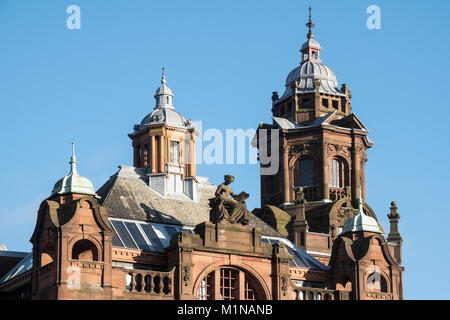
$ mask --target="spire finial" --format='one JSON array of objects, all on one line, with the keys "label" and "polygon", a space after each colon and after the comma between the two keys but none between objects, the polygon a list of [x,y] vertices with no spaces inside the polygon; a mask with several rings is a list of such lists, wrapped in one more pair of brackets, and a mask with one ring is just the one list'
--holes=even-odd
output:
[{"label": "spire finial", "polygon": [[310,5],[309,10],[309,21],[306,25],[309,29],[309,31],[307,37],[309,39],[313,39],[314,37],[314,33],[313,35],[312,28],[316,25],[312,22],[311,7]]},{"label": "spire finial", "polygon": [[164,86],[166,82],[165,75],[165,69],[166,68],[162,67],[162,77],[161,82]]},{"label": "spire finial", "polygon": [[363,204],[361,192],[361,186],[359,186],[358,189],[358,214],[365,214],[363,208]]},{"label": "spire finial", "polygon": [[75,153],[75,144],[76,143],[72,142],[72,152],[71,161],[69,162],[71,166],[71,173],[77,173],[76,170],[76,165],[77,163]]}]

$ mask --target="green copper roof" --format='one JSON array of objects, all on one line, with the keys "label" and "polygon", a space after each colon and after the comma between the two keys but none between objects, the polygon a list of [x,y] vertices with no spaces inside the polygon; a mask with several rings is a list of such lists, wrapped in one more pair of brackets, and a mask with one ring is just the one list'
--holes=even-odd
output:
[{"label": "green copper roof", "polygon": [[75,150],[74,143],[72,143],[72,155],[70,163],[71,167],[70,173],[66,176],[58,181],[55,185],[52,192],[51,197],[57,194],[66,194],[71,193],[91,195],[95,196],[96,198],[100,198],[95,192],[94,188],[90,180],[86,178],[81,176],[77,173],[76,166],[77,163],[75,155]]},{"label": "green copper roof", "polygon": [[361,231],[372,232],[382,234],[384,233],[380,228],[376,220],[373,218],[365,214],[363,210],[363,203],[360,195],[358,199],[358,212],[353,218],[349,219],[345,222],[342,230],[342,234],[349,232],[356,232]]}]

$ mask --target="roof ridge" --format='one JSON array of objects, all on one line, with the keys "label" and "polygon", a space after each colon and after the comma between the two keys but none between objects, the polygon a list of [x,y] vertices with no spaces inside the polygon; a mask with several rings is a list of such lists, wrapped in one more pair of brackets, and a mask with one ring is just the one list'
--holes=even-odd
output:
[{"label": "roof ridge", "polygon": [[[104,186],[107,191],[105,197],[102,197],[101,202],[102,205],[105,205],[104,204],[109,198],[111,191],[117,180],[118,176],[118,171],[117,173],[111,176],[96,192],[98,195],[99,193],[101,194],[101,190]],[[108,184],[109,182],[109,186]],[[99,196],[101,197],[101,195]]]}]

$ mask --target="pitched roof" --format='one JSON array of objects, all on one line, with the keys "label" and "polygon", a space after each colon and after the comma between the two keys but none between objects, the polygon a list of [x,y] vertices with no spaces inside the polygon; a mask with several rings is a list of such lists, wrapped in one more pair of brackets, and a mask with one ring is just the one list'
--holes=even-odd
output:
[{"label": "pitched roof", "polygon": [[[123,166],[119,166],[120,170],[109,179],[96,193],[102,198],[99,202],[108,210],[109,217],[114,218],[127,219],[167,224],[188,226],[193,227],[200,223],[210,220],[210,214],[209,199],[214,197],[216,187],[204,178],[198,177],[199,201],[195,202],[188,198],[181,195],[169,195],[165,197],[158,193],[148,186],[147,178],[145,169]],[[257,217],[250,213],[249,216],[249,227],[260,227],[264,236],[284,237],[280,233]]]}]

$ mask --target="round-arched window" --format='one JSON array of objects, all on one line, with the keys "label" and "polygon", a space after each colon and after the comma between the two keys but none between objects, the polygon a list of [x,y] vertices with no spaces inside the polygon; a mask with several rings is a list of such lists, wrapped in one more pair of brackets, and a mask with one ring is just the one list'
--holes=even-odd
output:
[{"label": "round-arched window", "polygon": [[330,186],[336,188],[341,188],[342,186],[342,168],[341,163],[340,161],[336,159],[332,159],[331,161],[330,168]]},{"label": "round-arched window", "polygon": [[89,261],[98,261],[98,254],[97,249],[94,243],[86,239],[83,239],[78,241],[73,245],[72,252],[72,259],[78,260]]},{"label": "round-arched window", "polygon": [[378,272],[374,272],[367,277],[367,283],[366,281],[367,289],[370,291],[382,292],[386,293],[388,292],[388,288],[386,279]]},{"label": "round-arched window", "polygon": [[299,159],[296,166],[295,167],[295,177],[294,182],[296,186],[300,186],[305,187],[312,186],[314,185],[313,172],[313,160],[311,159]]},{"label": "round-arched window", "polygon": [[262,289],[254,277],[239,269],[230,267],[226,267],[215,270],[202,279],[197,290],[197,299],[202,300],[263,300],[265,297]]},{"label": "round-arched window", "polygon": [[329,166],[330,177],[329,186],[333,188],[343,188],[348,185],[349,181],[348,180],[348,169],[346,164],[344,160],[338,158],[334,158],[330,160],[330,168]]}]

